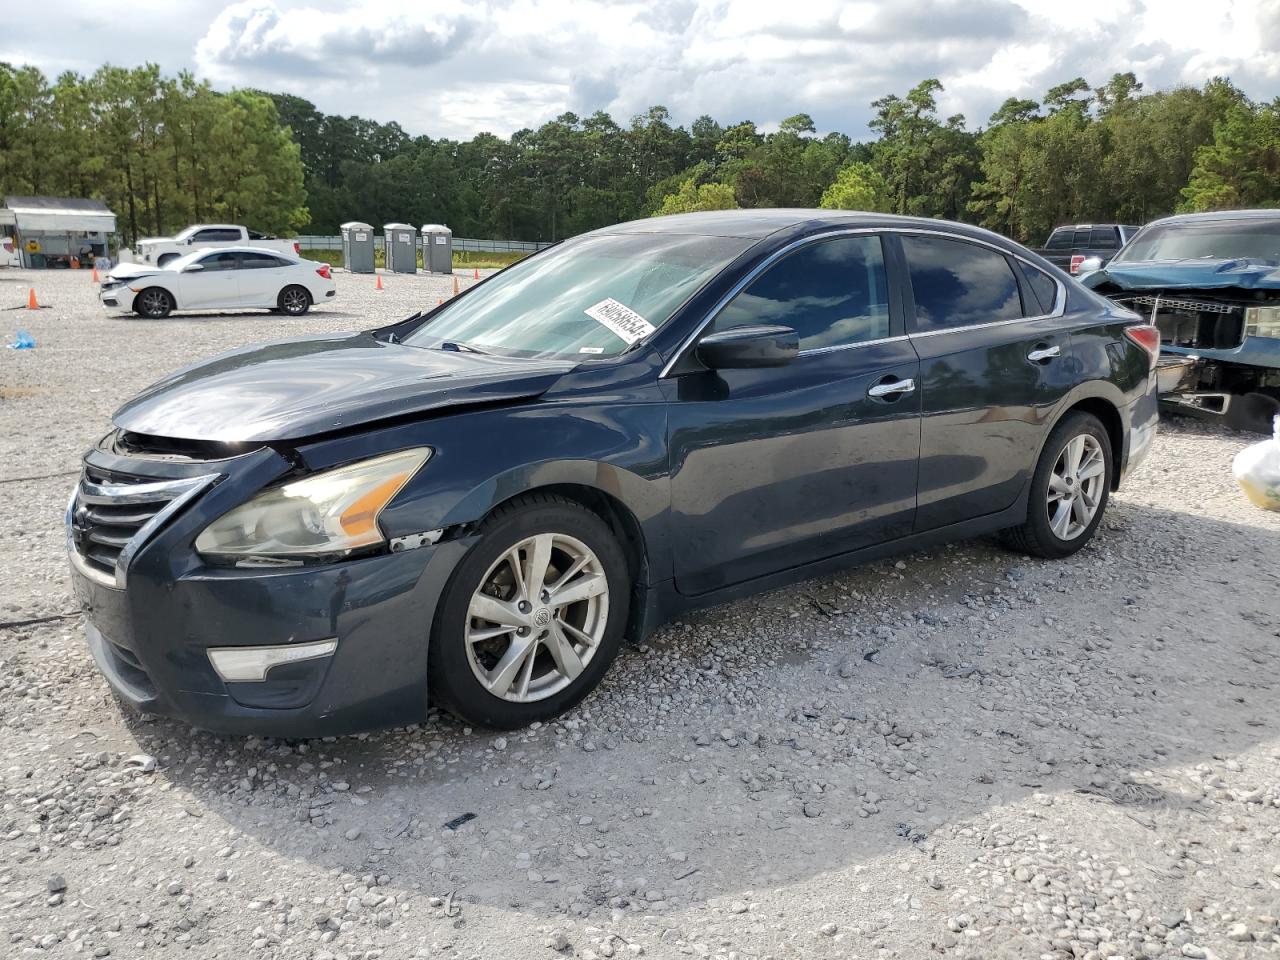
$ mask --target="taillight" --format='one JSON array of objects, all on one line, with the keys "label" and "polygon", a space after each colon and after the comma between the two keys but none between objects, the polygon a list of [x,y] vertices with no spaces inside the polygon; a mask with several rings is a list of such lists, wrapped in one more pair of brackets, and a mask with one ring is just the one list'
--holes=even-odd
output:
[{"label": "taillight", "polygon": [[296,255],[300,255],[300,242],[294,240],[293,245],[294,251]]},{"label": "taillight", "polygon": [[1144,324],[1125,327],[1124,332],[1125,337],[1146,351],[1149,356],[1149,361],[1151,369],[1155,368],[1160,349],[1160,334],[1156,325]]},{"label": "taillight", "polygon": [[1078,272],[1085,258],[1083,254],[1076,254],[1071,256],[1070,263],[1070,273],[1074,275]]},{"label": "taillight", "polygon": [[325,279],[331,279],[330,270],[330,265],[326,263],[320,266],[316,271],[318,275]]}]

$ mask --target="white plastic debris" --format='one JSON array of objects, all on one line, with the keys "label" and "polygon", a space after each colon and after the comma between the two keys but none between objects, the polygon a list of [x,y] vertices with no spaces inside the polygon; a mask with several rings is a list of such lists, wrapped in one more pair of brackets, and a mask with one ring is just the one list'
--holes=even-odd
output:
[{"label": "white plastic debris", "polygon": [[1272,438],[1249,446],[1236,455],[1233,462],[1232,472],[1245,494],[1254,504],[1265,509],[1280,512],[1280,414],[1273,419],[1274,433]]}]

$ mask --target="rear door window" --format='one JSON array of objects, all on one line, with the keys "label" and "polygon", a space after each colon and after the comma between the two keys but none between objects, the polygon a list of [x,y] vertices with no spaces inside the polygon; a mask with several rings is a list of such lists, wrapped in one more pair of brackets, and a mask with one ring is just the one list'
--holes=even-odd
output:
[{"label": "rear door window", "polygon": [[1090,241],[1091,229],[1087,228],[1078,228],[1074,231],[1072,245],[1073,249],[1083,248],[1088,246]]},{"label": "rear door window", "polygon": [[243,252],[238,254],[240,269],[261,269],[285,266],[285,262],[280,258],[264,253]]},{"label": "rear door window", "polygon": [[716,317],[713,328],[717,331],[748,325],[775,324],[789,327],[797,331],[801,350],[822,349],[889,337],[889,312],[886,274],[881,241],[878,236],[851,236],[811,243],[780,259],[736,296]]},{"label": "rear door window", "polygon": [[1023,311],[1016,276],[1006,256],[993,249],[964,241],[928,235],[904,235],[902,241],[915,302],[915,330],[918,334],[1021,318]]}]

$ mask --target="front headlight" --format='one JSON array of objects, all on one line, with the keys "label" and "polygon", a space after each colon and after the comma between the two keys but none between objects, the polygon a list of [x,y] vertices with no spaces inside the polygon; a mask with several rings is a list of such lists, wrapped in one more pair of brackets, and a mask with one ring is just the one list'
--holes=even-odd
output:
[{"label": "front headlight", "polygon": [[250,557],[304,557],[309,555],[344,554],[385,540],[377,522],[380,513],[431,455],[430,448],[414,448],[335,469],[271,488],[219,518],[201,533],[195,543],[198,553],[208,556]]},{"label": "front headlight", "polygon": [[1246,320],[1246,335],[1253,336],[1280,338],[1280,306],[1247,307],[1245,314]]}]

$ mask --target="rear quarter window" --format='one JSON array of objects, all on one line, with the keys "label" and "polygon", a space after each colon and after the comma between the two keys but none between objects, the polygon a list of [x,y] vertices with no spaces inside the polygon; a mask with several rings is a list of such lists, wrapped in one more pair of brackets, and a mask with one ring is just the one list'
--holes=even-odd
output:
[{"label": "rear quarter window", "polygon": [[1022,263],[1021,267],[1037,303],[1030,303],[1026,305],[1026,315],[1046,315],[1052,313],[1057,299],[1058,290],[1056,282],[1046,273],[1026,263]]}]

